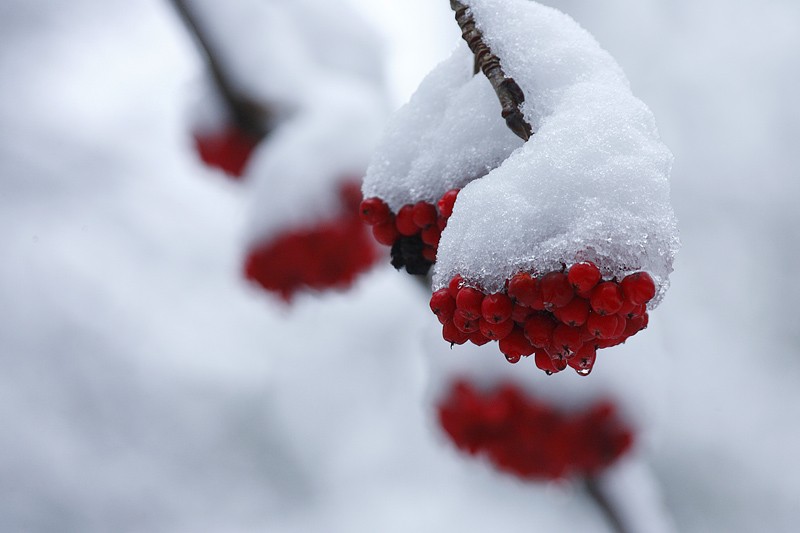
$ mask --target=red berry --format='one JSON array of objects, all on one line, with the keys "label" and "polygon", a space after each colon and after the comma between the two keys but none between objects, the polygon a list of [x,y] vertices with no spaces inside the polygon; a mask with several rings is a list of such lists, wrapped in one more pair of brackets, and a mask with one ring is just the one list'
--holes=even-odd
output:
[{"label": "red berry", "polygon": [[373,197],[364,200],[361,202],[359,212],[361,219],[369,225],[375,225],[387,222],[390,220],[392,214],[390,209],[384,201],[377,197]]},{"label": "red berry", "polygon": [[612,338],[619,338],[623,336],[626,328],[627,320],[622,316],[616,315],[617,320],[617,324]]},{"label": "red berry", "polygon": [[425,245],[422,251],[422,255],[424,259],[432,263],[436,262],[437,251],[433,246]]},{"label": "red berry", "polygon": [[477,346],[482,346],[490,342],[492,340],[485,337],[479,330],[470,334],[469,339],[470,342]]},{"label": "red berry", "polygon": [[439,212],[445,219],[449,218],[452,214],[453,209],[459,190],[454,189],[445,193],[437,203]]},{"label": "red berry", "polygon": [[442,324],[452,320],[456,307],[455,300],[449,293],[448,289],[441,289],[433,293],[430,302],[430,308]]},{"label": "red berry", "polygon": [[425,228],[421,233],[422,241],[426,244],[434,247],[438,247],[441,235],[441,229],[440,231],[436,225]]},{"label": "red berry", "polygon": [[535,354],[535,364],[539,369],[544,371],[550,375],[559,372],[559,371],[555,366],[551,358],[546,351],[542,350],[537,350]]},{"label": "red berry", "polygon": [[508,321],[511,317],[514,305],[509,297],[504,294],[498,293],[489,295],[482,300],[481,310],[483,318],[488,322],[496,324]]},{"label": "red berry", "polygon": [[462,313],[464,317],[471,320],[475,320],[481,317],[481,308],[484,297],[483,293],[475,288],[467,287],[463,287],[458,293],[456,300],[457,309]]},{"label": "red berry", "polygon": [[568,365],[577,371],[580,375],[587,376],[591,371],[596,359],[596,348],[590,344],[584,344],[573,357],[568,360]]},{"label": "red berry", "polygon": [[508,287],[508,294],[515,302],[536,310],[544,310],[544,303],[542,299],[542,294],[538,280],[527,273],[518,273],[509,280]]},{"label": "red berry", "polygon": [[404,205],[398,212],[396,216],[395,224],[400,234],[406,236],[412,236],[417,234],[419,230],[413,219],[413,206],[409,205]]},{"label": "red berry", "polygon": [[574,290],[568,279],[567,275],[560,272],[550,272],[541,278],[540,283],[543,300],[546,306],[562,307],[569,303],[573,298],[575,294]]},{"label": "red berry", "polygon": [[620,315],[627,318],[639,308],[639,306],[628,300],[624,299],[621,309],[616,313]]},{"label": "red berry", "polygon": [[418,227],[423,229],[436,224],[438,216],[436,209],[433,205],[423,201],[416,203],[413,207],[413,221]]},{"label": "red berry", "polygon": [[513,307],[511,318],[513,321],[521,325],[524,325],[528,318],[536,312],[531,309],[516,302]]},{"label": "red berry", "polygon": [[392,246],[399,236],[400,236],[393,221],[390,219],[389,221],[377,224],[372,227],[373,235],[378,242],[384,245]]},{"label": "red berry", "polygon": [[230,176],[239,179],[243,174],[251,154],[260,141],[260,137],[249,133],[236,126],[228,126],[219,131],[194,133],[195,148],[201,159],[206,165],[220,169]]},{"label": "red berry", "polygon": [[613,338],[617,327],[617,315],[601,315],[591,312],[584,327],[596,338],[601,339],[608,339]]},{"label": "red berry", "polygon": [[590,307],[588,302],[581,298],[576,297],[564,307],[554,309],[553,313],[561,322],[570,326],[582,326],[586,321],[588,317]]},{"label": "red berry", "polygon": [[564,324],[560,324],[553,330],[552,339],[552,346],[557,352],[566,356],[567,358],[577,351],[582,346],[581,333],[579,328],[568,326]]},{"label": "red berry", "polygon": [[631,319],[627,320],[625,329],[624,336],[629,337],[634,335],[647,327],[648,320],[648,316],[646,313],[642,316],[636,317],[632,317]]},{"label": "red berry", "polygon": [[462,345],[468,341],[469,335],[459,330],[452,321],[443,325],[443,339],[452,344]]},{"label": "red berry", "polygon": [[464,283],[463,277],[459,274],[455,275],[449,283],[448,289],[451,296],[455,299],[457,296]]},{"label": "red berry", "polygon": [[528,341],[521,328],[515,327],[509,335],[499,341],[499,350],[507,356],[516,357],[514,356],[527,357],[534,353],[534,348]]},{"label": "red berry", "polygon": [[627,299],[636,304],[644,304],[648,302],[655,296],[656,292],[655,284],[651,276],[645,272],[638,272],[629,275],[624,278],[620,284],[626,300]]},{"label": "red berry", "polygon": [[592,292],[590,300],[590,304],[595,313],[602,315],[609,315],[617,313],[622,307],[623,303],[623,293],[618,284],[614,282],[603,282],[596,287]]},{"label": "red berry", "polygon": [[524,327],[524,333],[532,345],[540,348],[544,348],[550,346],[552,342],[552,335],[556,325],[552,318],[548,314],[540,313],[529,318]]},{"label": "red berry", "polygon": [[459,313],[455,313],[453,320],[454,325],[461,331],[465,333],[473,333],[479,330],[478,319],[467,319],[463,314]]},{"label": "red berry", "polygon": [[489,339],[494,340],[500,340],[508,336],[514,330],[514,323],[511,319],[501,323],[495,323],[489,322],[482,318],[479,322],[479,328],[482,334]]},{"label": "red berry", "polygon": [[601,279],[601,274],[598,268],[594,263],[588,262],[583,262],[572,265],[568,272],[568,279],[576,292],[586,292],[592,289]]}]

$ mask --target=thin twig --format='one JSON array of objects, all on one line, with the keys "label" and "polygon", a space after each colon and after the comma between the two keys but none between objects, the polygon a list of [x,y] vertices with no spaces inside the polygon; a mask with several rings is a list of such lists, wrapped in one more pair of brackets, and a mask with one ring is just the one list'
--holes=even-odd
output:
[{"label": "thin twig", "polygon": [[601,486],[596,477],[588,476],[585,480],[585,484],[588,494],[595,502],[600,509],[615,533],[632,533],[626,526],[619,512]]},{"label": "thin twig", "polygon": [[526,99],[522,90],[513,78],[507,77],[502,68],[499,57],[493,53],[483,39],[483,35],[477,27],[473,16],[468,7],[458,0],[450,0],[451,7],[455,14],[456,20],[462,31],[462,36],[475,56],[476,67],[480,68],[495,90],[502,108],[502,116],[510,130],[524,140],[528,141],[533,133],[531,125],[525,120],[520,107]]},{"label": "thin twig", "polygon": [[244,94],[234,86],[202,27],[185,0],[171,0],[172,4],[194,38],[202,52],[209,70],[218,89],[238,127],[257,138],[263,138],[269,131],[269,124],[270,113],[266,107],[254,99]]}]

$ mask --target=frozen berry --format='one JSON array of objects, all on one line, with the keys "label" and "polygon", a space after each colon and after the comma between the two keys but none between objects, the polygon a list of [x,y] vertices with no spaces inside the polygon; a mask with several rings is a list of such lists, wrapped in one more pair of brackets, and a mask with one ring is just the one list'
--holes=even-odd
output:
[{"label": "frozen berry", "polygon": [[422,230],[421,236],[424,243],[433,247],[438,247],[441,235],[441,231],[434,225]]},{"label": "frozen berry", "polygon": [[499,341],[499,350],[506,355],[526,357],[532,355],[534,352],[534,348],[528,341],[523,332],[520,328],[515,327],[509,335]]},{"label": "frozen berry", "polygon": [[535,278],[531,277],[529,273],[518,273],[509,280],[508,287],[508,296],[517,302],[528,307],[539,310],[544,309],[541,292],[538,287],[539,281]]},{"label": "frozen berry", "polygon": [[552,338],[552,342],[551,346],[559,353],[567,357],[578,351],[582,344],[581,334],[579,328],[568,326],[564,324],[559,324],[553,331]]},{"label": "frozen berry", "polygon": [[580,374],[586,376],[591,372],[596,359],[596,348],[589,344],[585,344],[579,349],[573,357],[568,360],[568,364]]},{"label": "frozen berry", "polygon": [[484,297],[483,293],[475,288],[467,287],[463,287],[458,293],[456,300],[456,305],[459,312],[466,318],[471,320],[475,320],[481,317],[481,308]]},{"label": "frozen berry", "polygon": [[469,334],[469,341],[477,346],[482,346],[488,343],[492,340],[484,336],[481,331],[477,331]]},{"label": "frozen berry", "polygon": [[380,223],[373,226],[372,230],[374,238],[381,244],[389,246],[393,245],[396,240],[400,236],[393,221],[392,222],[391,217],[389,221]]},{"label": "frozen berry", "polygon": [[460,290],[464,286],[464,281],[462,276],[458,274],[452,278],[448,286],[448,290],[451,296],[455,299],[457,296]]},{"label": "frozen berry", "polygon": [[543,300],[546,306],[562,307],[566,305],[573,299],[575,292],[566,275],[560,272],[550,272],[541,278],[540,283]]},{"label": "frozen berry", "polygon": [[601,339],[609,339],[613,337],[617,327],[617,315],[601,315],[591,312],[584,327],[595,337]]},{"label": "frozen berry", "polygon": [[434,263],[436,260],[437,252],[436,248],[426,244],[423,248],[422,253],[423,258],[430,263]]},{"label": "frozen berry", "polygon": [[463,314],[459,313],[455,313],[453,320],[454,325],[461,331],[465,333],[473,333],[479,330],[478,319],[467,319]]},{"label": "frozen berry", "polygon": [[421,201],[413,206],[413,221],[418,227],[423,229],[436,224],[438,216],[436,209],[434,206],[426,202]]},{"label": "frozen berry", "polygon": [[585,293],[593,288],[601,280],[601,274],[598,268],[594,263],[588,262],[583,262],[572,265],[568,272],[568,280],[577,293]]},{"label": "frozen berry", "polygon": [[553,313],[561,322],[570,326],[582,326],[587,320],[590,308],[589,303],[584,299],[576,297],[564,307],[554,309]]},{"label": "frozen berry", "polygon": [[376,197],[372,197],[362,201],[360,205],[359,213],[363,221],[370,225],[375,225],[385,223],[390,221],[392,214],[388,205],[382,200]]},{"label": "frozen berry", "polygon": [[624,278],[620,284],[622,290],[626,299],[636,304],[644,304],[648,302],[655,296],[656,292],[655,284],[651,276],[645,272],[638,272],[629,275]]},{"label": "frozen berry", "polygon": [[457,198],[459,191],[455,189],[447,192],[440,199],[437,204],[439,212],[445,219],[449,218],[452,215],[454,204]]},{"label": "frozen berry", "polygon": [[524,325],[528,318],[536,312],[530,308],[515,302],[512,312],[511,319],[518,324]]},{"label": "frozen berry", "polygon": [[481,309],[483,318],[488,322],[496,324],[508,321],[511,317],[513,309],[513,304],[510,298],[504,294],[498,293],[487,295],[482,302]]},{"label": "frozen berry", "polygon": [[544,371],[549,374],[553,374],[559,372],[559,371],[555,366],[551,357],[543,350],[537,350],[535,353],[535,364],[539,369]]},{"label": "frozen berry", "polygon": [[452,321],[443,325],[443,339],[452,344],[460,345],[464,344],[469,340],[469,335],[465,333],[458,329]]},{"label": "frozen berry", "polygon": [[617,283],[613,282],[603,282],[596,287],[592,292],[590,304],[595,313],[602,315],[609,315],[617,313],[622,308],[623,302],[623,296],[622,291]]},{"label": "frozen berry", "polygon": [[482,334],[489,339],[494,340],[500,340],[508,336],[514,330],[514,323],[511,319],[501,323],[495,323],[489,322],[482,318],[479,323],[479,327]]},{"label": "frozen berry", "polygon": [[441,289],[433,293],[430,302],[431,309],[442,324],[452,320],[456,308],[455,299],[452,297],[447,289]]},{"label": "frozen berry", "polygon": [[404,205],[397,213],[395,222],[397,229],[401,235],[408,236],[415,236],[420,230],[414,222],[413,215],[414,213],[413,206],[409,205]]},{"label": "frozen berry", "polygon": [[546,314],[540,313],[529,318],[524,327],[524,332],[527,337],[533,346],[544,348],[551,345],[553,332],[556,326],[555,321]]}]

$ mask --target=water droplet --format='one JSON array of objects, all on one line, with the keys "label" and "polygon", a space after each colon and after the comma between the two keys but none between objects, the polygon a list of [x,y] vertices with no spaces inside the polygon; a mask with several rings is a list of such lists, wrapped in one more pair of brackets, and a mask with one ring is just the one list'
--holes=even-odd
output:
[{"label": "water droplet", "polygon": [[592,367],[588,367],[590,368],[585,368],[577,369],[576,372],[581,376],[587,376],[591,373],[592,369]]},{"label": "water droplet", "polygon": [[553,372],[548,370],[545,370],[546,375],[551,376],[553,375]]}]

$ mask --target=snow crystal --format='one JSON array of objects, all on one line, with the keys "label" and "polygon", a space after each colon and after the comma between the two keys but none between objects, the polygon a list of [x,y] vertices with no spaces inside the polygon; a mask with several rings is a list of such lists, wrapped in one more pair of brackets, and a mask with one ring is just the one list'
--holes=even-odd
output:
[{"label": "snow crystal", "polygon": [[652,274],[660,289],[652,307],[662,297],[678,246],[676,222],[669,200],[668,178],[673,156],[659,139],[653,116],[645,105],[631,94],[628,82],[613,59],[592,37],[567,15],[527,0],[473,0],[468,3],[489,47],[500,57],[506,75],[516,79],[527,98],[522,110],[536,134],[496,169],[463,189],[441,241],[434,279],[435,288],[441,288],[457,273],[490,291],[500,290],[507,279],[520,270],[542,274],[582,260],[595,261],[606,276],[620,276],[632,271],[645,270]]},{"label": "snow crystal", "polygon": [[273,132],[268,139],[257,148],[247,169],[247,183],[252,197],[248,241],[254,244],[291,228],[312,226],[317,222],[337,215],[341,208],[339,191],[342,184],[348,181],[358,182],[364,174],[368,161],[383,127],[386,114],[383,97],[370,86],[353,80],[330,78],[322,81],[319,95],[308,107]]},{"label": "snow crystal", "polygon": [[409,102],[397,113],[370,163],[363,189],[365,197],[381,197],[395,212],[404,205],[424,201],[434,204],[447,190],[464,187],[469,182],[486,174],[501,163],[522,144],[521,140],[508,130],[501,116],[501,108],[487,79],[482,76],[473,76],[473,56],[463,42],[447,60],[442,63],[427,76]]}]

